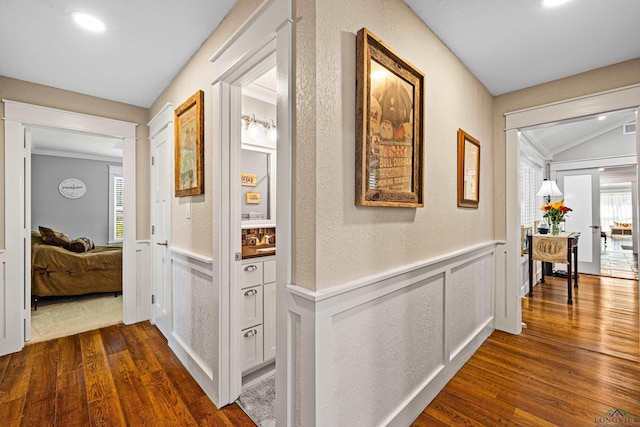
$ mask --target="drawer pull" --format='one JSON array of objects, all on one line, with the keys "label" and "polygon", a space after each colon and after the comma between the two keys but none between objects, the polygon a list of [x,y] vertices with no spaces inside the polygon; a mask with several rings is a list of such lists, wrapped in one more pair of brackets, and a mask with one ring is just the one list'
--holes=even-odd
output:
[{"label": "drawer pull", "polygon": [[251,272],[256,270],[259,268],[255,265],[249,265],[244,268],[244,271],[249,272]]},{"label": "drawer pull", "polygon": [[247,291],[243,294],[246,296],[253,296],[257,294],[259,292],[255,289],[252,289]]},{"label": "drawer pull", "polygon": [[257,330],[253,329],[251,330],[246,332],[244,335],[245,338],[251,337],[257,334]]}]

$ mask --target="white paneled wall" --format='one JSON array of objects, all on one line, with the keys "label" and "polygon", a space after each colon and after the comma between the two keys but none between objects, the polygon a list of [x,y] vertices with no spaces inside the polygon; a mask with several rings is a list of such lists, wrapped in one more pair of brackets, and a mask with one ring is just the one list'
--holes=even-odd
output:
[{"label": "white paneled wall", "polygon": [[291,394],[289,423],[293,425],[315,426],[334,425],[409,425],[488,336],[493,330],[496,271],[496,242],[489,242],[436,258],[318,292],[312,292],[296,286],[288,286],[290,349]]},{"label": "white paneled wall", "polygon": [[218,371],[219,321],[219,293],[214,285],[211,261],[200,256],[189,256],[187,252],[172,250],[171,256],[172,304],[171,335],[168,339],[170,346],[190,373],[207,394],[214,402],[218,401],[219,391],[217,387]]}]

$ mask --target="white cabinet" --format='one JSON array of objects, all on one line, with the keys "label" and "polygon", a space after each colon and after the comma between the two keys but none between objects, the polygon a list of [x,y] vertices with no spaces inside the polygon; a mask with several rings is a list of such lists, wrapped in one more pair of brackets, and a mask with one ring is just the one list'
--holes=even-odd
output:
[{"label": "white cabinet", "polygon": [[276,289],[276,261],[270,257],[266,259],[250,259],[242,261],[242,283],[239,290],[240,294],[242,311],[241,326],[241,340],[243,348],[243,371],[247,371],[271,361],[275,358],[275,338],[276,330],[275,319],[276,301],[275,297]]},{"label": "white cabinet", "polygon": [[263,285],[264,315],[263,329],[264,335],[264,357],[265,361],[275,358],[276,350],[276,282]]}]

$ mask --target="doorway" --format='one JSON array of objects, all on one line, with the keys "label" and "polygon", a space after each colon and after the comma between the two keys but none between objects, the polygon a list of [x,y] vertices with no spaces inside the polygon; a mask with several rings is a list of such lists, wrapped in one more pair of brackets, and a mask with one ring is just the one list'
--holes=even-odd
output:
[{"label": "doorway", "polygon": [[[4,272],[2,286],[6,301],[12,301],[4,312],[3,323],[8,326],[0,340],[0,355],[19,351],[29,338],[31,297],[30,280],[30,219],[29,215],[30,187],[30,145],[28,127],[42,127],[65,130],[92,135],[100,135],[120,139],[123,144],[123,178],[132,185],[124,196],[123,206],[125,212],[136,213],[135,175],[135,132],[136,124],[33,105],[4,100],[5,106],[5,180],[15,184],[5,187],[5,233]],[[134,323],[137,319],[136,286],[136,243],[135,239],[136,221],[135,214],[125,214],[123,221],[124,228],[122,277],[123,287],[123,323]]]},{"label": "doorway", "polygon": [[[30,231],[30,271],[25,273],[25,278],[29,279],[32,296],[30,344],[121,323],[123,318],[122,279],[123,195],[127,186],[122,176],[123,143],[121,139],[75,132],[56,128],[32,126],[26,128],[30,141],[30,172],[27,191],[31,193],[30,203],[26,204],[26,220],[30,221],[26,228]],[[52,229],[67,236],[53,244],[48,239]],[[92,263],[90,268],[80,268],[84,261]]]}]

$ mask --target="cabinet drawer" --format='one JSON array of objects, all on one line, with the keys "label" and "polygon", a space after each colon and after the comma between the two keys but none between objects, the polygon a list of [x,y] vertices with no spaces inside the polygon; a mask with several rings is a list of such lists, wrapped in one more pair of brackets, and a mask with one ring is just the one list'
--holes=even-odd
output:
[{"label": "cabinet drawer", "polygon": [[241,337],[243,352],[243,370],[247,370],[262,363],[263,361],[263,337],[262,324],[254,327],[242,330],[241,333]]},{"label": "cabinet drawer", "polygon": [[242,288],[245,288],[253,286],[260,285],[263,283],[263,264],[261,261],[242,264]]},{"label": "cabinet drawer", "polygon": [[244,329],[263,323],[263,289],[261,285],[241,290],[242,316],[242,328]]},{"label": "cabinet drawer", "polygon": [[265,260],[263,269],[264,273],[264,282],[265,284],[275,282],[276,280],[276,263],[275,259],[270,261],[266,261]]}]

